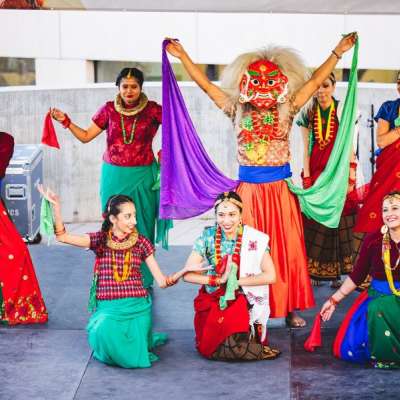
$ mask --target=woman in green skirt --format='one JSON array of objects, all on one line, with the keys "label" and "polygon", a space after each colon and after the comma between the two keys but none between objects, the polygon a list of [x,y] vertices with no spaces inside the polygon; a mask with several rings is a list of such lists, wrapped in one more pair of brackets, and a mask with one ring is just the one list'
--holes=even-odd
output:
[{"label": "woman in green skirt", "polygon": [[[132,198],[135,204],[137,212],[137,224],[139,231],[153,243],[155,242],[155,225],[157,220],[157,231],[156,242],[160,241],[167,247],[168,230],[171,226],[170,221],[158,220],[158,207],[159,201],[158,164],[155,160],[152,148],[152,143],[162,119],[161,105],[149,100],[142,90],[144,80],[143,73],[136,68],[123,68],[116,79],[116,85],[119,90],[115,100],[106,102],[93,116],[91,125],[86,129],[82,129],[71,121],[67,114],[55,108],[51,110],[52,117],[59,122],[83,143],[88,143],[99,135],[105,129],[107,133],[107,146],[103,156],[100,188],[101,206],[103,210],[109,197],[118,194],[123,194]],[[153,282],[153,277],[146,265],[142,263],[142,270],[145,287],[150,287]]]},{"label": "woman in green skirt", "polygon": [[400,192],[391,192],[383,198],[382,217],[384,224],[380,231],[370,233],[365,237],[358,260],[353,271],[346,279],[339,289],[324,304],[321,310],[321,316],[324,321],[329,320],[341,300],[353,291],[370,273],[372,280],[370,288],[359,295],[345,317],[336,336],[333,347],[333,351],[335,356],[344,360],[357,363],[368,363],[377,368],[387,369],[392,368],[400,368]]},{"label": "woman in green skirt", "polygon": [[58,241],[84,248],[89,248],[96,254],[93,283],[90,293],[89,309],[94,311],[87,326],[89,343],[96,359],[110,365],[115,365],[125,368],[148,368],[158,357],[150,350],[166,341],[166,334],[153,334],[151,313],[152,301],[144,285],[140,265],[144,261],[159,287],[163,288],[174,285],[186,272],[207,270],[201,265],[188,266],[170,276],[163,275],[155,259],[153,244],[136,229],[136,209],[132,199],[124,195],[112,195],[107,202],[103,212],[104,221],[100,231],[82,235],[77,235],[66,232],[62,219],[59,197],[51,192],[44,195],[53,205],[55,221],[55,234]]}]

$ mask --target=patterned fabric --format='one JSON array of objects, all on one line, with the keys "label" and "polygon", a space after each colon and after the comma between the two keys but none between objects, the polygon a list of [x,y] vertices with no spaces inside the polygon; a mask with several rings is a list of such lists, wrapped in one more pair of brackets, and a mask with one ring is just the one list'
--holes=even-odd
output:
[{"label": "patterned fabric", "polygon": [[330,228],[304,217],[304,229],[306,249],[308,260],[308,268],[311,278],[318,280],[331,280],[340,279],[341,274],[347,274],[351,272],[353,268],[353,261],[354,251],[359,249],[361,243],[359,235],[354,234],[352,230],[355,222],[355,215],[341,216],[340,224],[338,228]]},{"label": "patterned fabric", "polygon": [[390,126],[390,130],[394,129],[395,125],[394,121],[400,116],[400,98],[394,101],[387,101],[383,103],[378,112],[374,118],[375,121],[378,122],[380,118],[386,121],[389,122]]},{"label": "patterned fabric", "polygon": [[242,125],[246,123],[244,121],[249,114],[244,112],[242,119],[242,123],[237,127],[238,155],[238,160],[240,165],[276,166],[284,165],[290,161],[290,156],[289,135],[295,115],[298,111],[291,100],[287,104],[289,108],[286,118],[279,120],[279,137],[271,138],[265,143],[253,143],[252,147],[248,147],[248,141],[246,137],[246,130],[242,130]]},{"label": "patterned fabric", "polygon": [[258,361],[264,359],[264,345],[260,341],[259,337],[250,338],[249,333],[237,333],[226,338],[224,342],[218,346],[217,350],[213,353],[210,359],[224,361]]},{"label": "patterned fabric", "polygon": [[[110,300],[131,297],[144,297],[148,295],[147,291],[143,286],[142,275],[140,271],[140,264],[149,256],[154,253],[154,247],[148,239],[139,234],[138,240],[134,247],[130,249],[131,255],[131,271],[128,279],[122,282],[115,281],[113,275],[112,254],[112,250],[104,245],[105,239],[105,232],[101,232],[89,233],[90,239],[90,249],[95,252],[99,266],[99,272],[96,296],[97,300]],[[123,266],[125,250],[115,250],[115,259],[119,275],[122,276]],[[113,236],[113,240],[120,241],[117,237]]]},{"label": "patterned fabric", "polygon": [[[350,277],[356,285],[361,285],[370,273],[372,278],[379,280],[386,280],[386,276],[382,259],[382,234],[378,231],[365,236],[358,259],[354,267],[353,272],[349,275]],[[390,240],[391,247],[390,252],[392,263],[396,260],[399,255],[399,249],[395,242]],[[393,271],[393,276],[394,280],[399,281],[400,279],[400,271],[398,268]]]},{"label": "patterned fabric", "polygon": [[99,109],[92,119],[95,124],[100,128],[107,131],[107,147],[102,159],[109,164],[121,166],[143,166],[152,164],[154,157],[152,149],[152,142],[154,137],[161,122],[162,109],[160,105],[153,101],[149,101],[146,107],[137,115],[131,117],[127,116],[123,117],[126,132],[129,138],[133,124],[137,123],[134,132],[134,141],[130,144],[124,143],[121,125],[121,116],[115,109],[113,101],[109,101]]},{"label": "patterned fabric", "polygon": [[0,199],[0,321],[9,325],[22,324],[45,323],[48,319],[46,307],[44,302],[31,258],[27,247],[8,215],[2,202]]},{"label": "patterned fabric", "polygon": [[[212,227],[206,227],[203,231],[201,236],[197,238],[193,246],[193,250],[206,259],[213,268],[207,271],[207,275],[216,275],[215,266],[215,244],[216,226]],[[233,252],[235,247],[236,241],[235,239],[228,239],[222,230],[221,247],[221,255],[222,259],[225,255],[229,255],[233,254]],[[211,293],[217,290],[217,288],[209,285],[205,285],[207,293]],[[267,247],[266,252],[269,252],[269,247]]]},{"label": "patterned fabric", "polygon": [[[387,280],[374,280],[369,290],[361,293],[357,298],[346,315],[339,329],[334,342],[333,349],[335,356],[344,360],[356,363],[369,363],[376,368],[387,369],[396,368],[400,368],[400,327],[398,323],[398,318],[400,310],[400,299],[391,293]],[[395,281],[395,286],[399,289],[400,283]]]}]

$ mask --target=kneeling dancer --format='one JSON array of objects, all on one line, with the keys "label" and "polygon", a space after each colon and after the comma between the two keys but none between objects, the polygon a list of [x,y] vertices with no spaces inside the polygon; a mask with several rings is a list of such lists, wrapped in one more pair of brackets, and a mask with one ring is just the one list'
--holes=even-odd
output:
[{"label": "kneeling dancer", "polygon": [[370,274],[372,281],[370,287],[359,295],[348,312],[339,329],[334,343],[333,350],[335,356],[344,360],[359,363],[368,363],[377,368],[387,369],[392,368],[400,368],[400,258],[399,250],[400,236],[400,191],[390,193],[384,197],[382,207],[382,217],[384,224],[381,230],[369,234],[365,237],[358,260],[353,271],[338,290],[323,306],[321,310],[321,318],[325,321],[330,319],[339,302],[356,288]]},{"label": "kneeling dancer", "polygon": [[152,333],[152,300],[147,289],[143,285],[143,275],[140,268],[141,262],[145,262],[159,287],[163,288],[174,285],[186,271],[204,270],[202,266],[186,267],[170,276],[165,276],[160,269],[154,255],[154,246],[146,237],[141,235],[136,228],[136,208],[131,198],[124,195],[111,196],[107,201],[103,215],[104,219],[101,231],[82,235],[68,234],[62,221],[60,201],[57,195],[50,193],[46,197],[53,203],[55,220],[55,233],[58,241],[85,248],[89,248],[96,254],[93,283],[90,293],[89,309],[94,311],[87,326],[88,338],[94,357],[100,361],[110,365],[115,365],[125,368],[143,368],[148,367],[159,358],[151,351],[155,346],[165,343],[167,338],[165,334]]},{"label": "kneeling dancer", "polygon": [[280,354],[279,350],[272,349],[268,346],[266,326],[270,312],[269,301],[269,284],[276,281],[275,268],[269,252],[269,238],[266,234],[248,226],[243,226],[241,222],[243,205],[240,196],[234,192],[227,192],[218,196],[215,204],[216,226],[205,228],[201,236],[196,240],[192,252],[187,261],[187,265],[198,264],[206,260],[212,267],[205,273],[185,273],[184,281],[203,285],[194,301],[195,315],[194,324],[196,336],[196,346],[199,353],[208,358],[216,360],[253,360],[274,359]]}]

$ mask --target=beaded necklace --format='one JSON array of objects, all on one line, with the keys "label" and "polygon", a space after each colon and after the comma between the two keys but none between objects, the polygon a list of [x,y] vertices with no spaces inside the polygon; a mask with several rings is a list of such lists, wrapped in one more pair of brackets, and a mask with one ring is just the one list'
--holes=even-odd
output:
[{"label": "beaded necklace", "polygon": [[133,142],[135,133],[136,125],[138,117],[135,118],[132,124],[131,129],[129,136],[129,139],[127,139],[127,136],[125,128],[124,118],[122,113],[120,113],[121,128],[122,130],[123,140],[124,144],[130,144]]},{"label": "beaded necklace", "polygon": [[334,133],[336,126],[335,121],[336,111],[335,107],[335,103],[333,99],[329,109],[329,113],[328,120],[326,126],[325,135],[323,131],[321,112],[321,108],[319,104],[316,105],[316,112],[314,112],[314,132],[320,148],[322,150],[329,144],[331,140],[334,135]]},{"label": "beaded necklace", "polygon": [[390,252],[391,247],[390,244],[390,237],[388,231],[383,235],[382,246],[382,259],[384,264],[385,272],[390,288],[393,294],[400,297],[400,290],[397,290],[394,284],[393,276],[392,271],[396,270],[400,263],[400,253],[395,264],[393,268],[391,267]]},{"label": "beaded necklace", "polygon": [[[222,261],[221,254],[221,250],[222,230],[219,225],[216,232],[215,241],[215,267],[217,274],[223,274],[226,266]],[[243,231],[243,226],[241,225],[238,230],[235,247],[232,256],[232,262],[239,266],[240,262],[240,254],[242,241]]]},{"label": "beaded necklace", "polygon": [[[123,242],[117,242],[112,239],[112,233],[110,229],[107,240],[107,247],[111,248],[112,254],[112,261],[113,277],[116,282],[121,282],[125,281],[129,278],[131,271],[132,267],[131,258],[131,248],[136,244],[138,237],[138,233],[136,229],[132,232],[127,240]],[[115,250],[123,250],[124,254],[123,269],[121,276],[118,271],[118,267],[116,261]]]}]

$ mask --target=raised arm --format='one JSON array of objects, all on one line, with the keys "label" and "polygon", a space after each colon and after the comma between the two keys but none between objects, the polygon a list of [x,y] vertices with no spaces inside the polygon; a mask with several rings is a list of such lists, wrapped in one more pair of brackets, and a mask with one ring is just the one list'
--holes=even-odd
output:
[{"label": "raised arm", "polygon": [[328,78],[330,73],[333,71],[337,63],[342,56],[345,52],[352,48],[356,41],[357,37],[357,33],[351,33],[340,40],[338,44],[334,49],[331,54],[321,66],[316,69],[309,80],[305,84],[295,95],[295,99],[294,104],[300,109],[311,97],[316,90],[320,87],[324,80]]},{"label": "raised arm", "polygon": [[[50,191],[47,191],[45,196],[53,205],[53,209],[55,222],[54,226],[56,235],[56,240],[60,242],[65,243],[76,246],[85,248],[89,248],[90,244],[90,237],[86,234],[82,235],[78,235],[72,234],[66,232],[62,217],[61,210],[61,206],[59,196]],[[40,187],[39,188],[42,194],[44,194]]]},{"label": "raised arm", "polygon": [[65,113],[58,109],[52,108],[50,111],[53,119],[65,126],[65,124],[75,137],[83,143],[88,143],[96,137],[102,132],[102,129],[93,122],[90,125],[86,130],[71,122],[69,118]]},{"label": "raised arm", "polygon": [[190,76],[197,84],[214,102],[218,107],[222,109],[225,105],[227,101],[227,96],[225,92],[217,86],[212,83],[205,74],[191,59],[183,47],[179,42],[175,40],[171,40],[166,49],[168,53],[177,58],[181,61],[185,69]]}]

